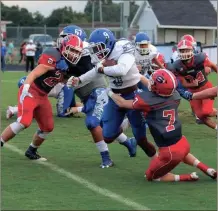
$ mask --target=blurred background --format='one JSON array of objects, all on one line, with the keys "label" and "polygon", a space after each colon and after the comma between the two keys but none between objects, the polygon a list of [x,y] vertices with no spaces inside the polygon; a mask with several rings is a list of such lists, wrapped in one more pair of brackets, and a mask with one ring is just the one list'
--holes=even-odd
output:
[{"label": "blurred background", "polygon": [[[172,48],[180,39],[185,34],[190,34],[194,36],[198,42],[199,49],[206,52],[213,62],[217,63],[217,0],[148,0],[140,1],[130,0],[123,1],[101,0],[91,0],[85,1],[1,1],[1,34],[3,41],[1,45],[7,47],[6,60],[6,69],[10,70],[12,65],[22,66],[25,61],[22,60],[22,54],[26,53],[22,51],[27,41],[32,39],[40,53],[43,48],[56,45],[56,40],[63,27],[70,24],[80,25],[86,32],[88,36],[94,28],[105,27],[111,29],[115,34],[118,39],[124,37],[133,40],[136,33],[140,31],[146,32],[149,36],[152,42],[165,57],[168,61],[172,53]],[[18,70],[23,68],[16,67]]]}]

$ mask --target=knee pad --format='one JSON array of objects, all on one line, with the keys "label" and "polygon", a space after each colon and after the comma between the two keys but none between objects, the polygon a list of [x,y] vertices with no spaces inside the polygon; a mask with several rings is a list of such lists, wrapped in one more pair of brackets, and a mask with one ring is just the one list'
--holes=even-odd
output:
[{"label": "knee pad", "polygon": [[90,130],[97,127],[98,126],[100,126],[100,121],[97,117],[93,116],[87,116],[85,121],[86,127]]},{"label": "knee pad", "polygon": [[11,124],[10,123],[10,127],[14,134],[17,134],[21,131],[25,129],[25,126],[18,122],[15,122]]},{"label": "knee pad", "polygon": [[45,139],[46,139],[47,135],[51,132],[43,132],[42,130],[38,129],[37,132],[37,134],[40,138]]}]

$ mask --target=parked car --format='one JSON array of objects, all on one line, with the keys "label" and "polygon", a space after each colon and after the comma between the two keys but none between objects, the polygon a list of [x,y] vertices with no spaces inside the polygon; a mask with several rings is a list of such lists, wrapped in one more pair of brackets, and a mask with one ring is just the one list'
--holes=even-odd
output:
[{"label": "parked car", "polygon": [[29,37],[29,39],[33,40],[34,43],[40,42],[40,44],[44,47],[52,47],[54,44],[53,39],[50,35],[46,34],[31,34]]}]

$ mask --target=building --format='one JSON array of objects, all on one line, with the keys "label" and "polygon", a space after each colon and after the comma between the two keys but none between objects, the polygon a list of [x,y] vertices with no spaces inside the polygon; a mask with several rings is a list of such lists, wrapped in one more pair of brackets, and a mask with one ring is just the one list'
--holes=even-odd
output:
[{"label": "building", "polygon": [[155,43],[168,43],[173,42],[177,43],[184,34],[190,34],[194,36],[196,40],[200,42],[204,45],[213,45],[216,41],[217,18],[217,14],[215,6],[208,0],[176,0],[172,1],[168,0],[148,0],[143,2],[142,3],[137,12],[130,25],[131,31],[138,29],[137,31],[142,31],[147,32],[151,39]]}]

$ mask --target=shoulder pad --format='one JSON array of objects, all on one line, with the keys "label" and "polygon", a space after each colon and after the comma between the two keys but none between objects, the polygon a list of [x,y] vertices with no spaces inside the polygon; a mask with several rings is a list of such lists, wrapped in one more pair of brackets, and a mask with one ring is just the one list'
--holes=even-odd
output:
[{"label": "shoulder pad", "polygon": [[42,55],[45,55],[53,57],[52,58],[56,60],[56,62],[60,60],[61,58],[61,53],[55,48],[49,47],[51,48],[47,48],[43,51]]},{"label": "shoulder pad", "polygon": [[135,51],[135,45],[131,42],[130,41],[126,42],[122,47],[123,49],[123,53],[127,53]]}]

